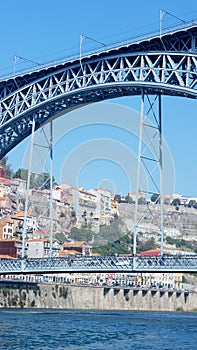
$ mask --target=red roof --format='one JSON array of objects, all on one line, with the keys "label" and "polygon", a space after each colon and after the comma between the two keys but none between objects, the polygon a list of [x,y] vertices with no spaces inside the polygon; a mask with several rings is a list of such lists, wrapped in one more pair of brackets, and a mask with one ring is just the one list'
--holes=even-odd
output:
[{"label": "red roof", "polygon": [[7,223],[9,223],[13,224],[13,221],[8,218],[2,217],[4,218],[0,218],[0,227],[2,227],[6,226]]},{"label": "red roof", "polygon": [[62,246],[64,248],[73,248],[73,249],[77,247],[81,247],[80,248],[85,245],[86,245],[88,244],[84,241],[76,241],[74,242],[64,242]]},{"label": "red roof", "polygon": [[[12,218],[17,218],[15,219],[20,218],[24,218],[25,214],[25,211],[19,211],[21,212],[17,212],[14,216],[13,214]],[[30,217],[35,217],[36,215],[30,211],[28,211],[27,216]]]},{"label": "red roof", "polygon": [[0,183],[1,183],[7,186],[10,186],[10,183],[6,178],[0,177]]},{"label": "red roof", "polygon": [[59,252],[59,257],[64,257],[66,255],[83,255],[81,253],[73,249],[74,250],[64,250]]},{"label": "red roof", "polygon": [[[160,250],[158,249],[154,249],[156,250],[150,250],[139,253],[139,256],[160,256]],[[163,254],[168,255],[170,255],[170,253],[165,251],[164,250]]]}]

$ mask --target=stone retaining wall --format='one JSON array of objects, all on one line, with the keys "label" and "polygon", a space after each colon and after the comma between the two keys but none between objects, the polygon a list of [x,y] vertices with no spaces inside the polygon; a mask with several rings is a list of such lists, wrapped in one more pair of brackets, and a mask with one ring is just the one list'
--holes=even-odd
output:
[{"label": "stone retaining wall", "polygon": [[80,309],[111,310],[131,310],[164,311],[197,311],[197,292],[193,291],[180,291],[152,289],[140,289],[113,287],[100,287],[86,286],[44,283],[40,284],[27,284],[25,285],[0,285],[0,307],[13,308],[49,308]]}]

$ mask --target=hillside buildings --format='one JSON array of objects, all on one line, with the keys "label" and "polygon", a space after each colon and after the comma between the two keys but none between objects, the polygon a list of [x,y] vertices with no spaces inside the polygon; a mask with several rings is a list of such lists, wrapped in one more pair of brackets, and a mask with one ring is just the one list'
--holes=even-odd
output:
[{"label": "hillside buildings", "polygon": [[[90,228],[94,235],[98,233],[101,225],[110,225],[117,217],[123,213],[121,205],[125,205],[125,218],[127,218],[127,211],[129,219],[124,219],[127,224],[128,231],[132,229],[133,222],[132,221],[135,198],[135,193],[132,192],[128,194],[129,200],[125,197],[120,198],[120,203],[116,200],[111,192],[105,189],[91,189],[77,188],[66,184],[62,184],[55,187],[52,192],[52,201],[53,217],[52,219],[54,238],[55,234],[62,233],[67,241],[61,245],[55,237],[52,242],[52,247],[49,239],[50,225],[50,191],[46,189],[42,190],[31,189],[29,193],[29,209],[26,216],[24,211],[26,192],[26,181],[17,178],[13,179],[5,179],[3,170],[0,166],[0,257],[12,258],[20,258],[22,255],[22,238],[24,223],[26,220],[25,235],[25,258],[46,258],[50,256],[55,257],[59,257],[85,255],[92,256],[92,243],[84,241],[73,241],[69,234],[73,226],[79,228]],[[67,281],[81,283],[97,283],[101,285],[105,283],[112,285],[114,283],[122,284],[147,285],[163,285],[168,286],[181,285],[181,277],[167,274],[153,276],[144,274],[120,274],[78,274],[76,277],[70,274],[66,277]],[[194,209],[197,202],[196,198],[188,198],[175,194],[171,196],[163,196],[164,204],[172,204],[174,200],[179,200],[180,206],[185,207],[190,205]],[[146,237],[150,238],[155,230],[154,223],[146,221],[145,226],[140,228],[145,232]],[[168,227],[166,233],[172,237],[176,237],[181,236],[179,228],[173,227]],[[152,203],[147,203],[144,193],[140,193],[140,204],[152,206],[156,205]],[[188,237],[192,238],[192,232],[188,232]],[[158,210],[155,206],[155,212]],[[169,216],[168,221],[172,219]]]}]

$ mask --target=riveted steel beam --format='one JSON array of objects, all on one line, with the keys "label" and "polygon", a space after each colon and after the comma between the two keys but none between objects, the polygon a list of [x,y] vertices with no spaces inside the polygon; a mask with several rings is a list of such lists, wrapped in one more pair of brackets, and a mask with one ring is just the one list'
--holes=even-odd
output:
[{"label": "riveted steel beam", "polygon": [[41,274],[51,274],[61,272],[68,272],[72,273],[83,272],[128,272],[175,272],[197,272],[197,255],[191,255],[189,256],[174,256],[152,257],[135,257],[135,267],[134,265],[132,257],[115,257],[111,256],[101,257],[79,256],[68,257],[60,258],[54,257],[50,258],[20,259],[0,259],[0,274]]},{"label": "riveted steel beam", "polygon": [[52,73],[44,75],[39,79],[21,87],[0,100],[0,159],[9,151],[30,134],[32,120],[35,119],[35,128],[37,129],[52,118],[55,118],[72,110],[91,103],[123,96],[134,95],[140,95],[143,88],[147,94],[171,95],[193,98],[197,98],[197,55],[189,53],[163,52],[152,52],[148,53],[136,53],[120,54],[93,59],[88,62],[84,62],[82,66],[78,63],[71,64]]}]

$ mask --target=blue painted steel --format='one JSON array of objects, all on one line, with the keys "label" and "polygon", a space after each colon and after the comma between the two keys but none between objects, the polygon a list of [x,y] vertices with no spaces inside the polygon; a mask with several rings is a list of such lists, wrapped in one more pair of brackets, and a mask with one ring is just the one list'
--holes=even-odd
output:
[{"label": "blue painted steel", "polygon": [[191,255],[187,256],[174,256],[152,257],[142,257],[136,256],[135,258],[131,257],[113,257],[107,256],[102,257],[78,256],[60,258],[54,257],[55,258],[35,259],[0,259],[0,275],[9,274],[50,274],[64,272],[76,273],[79,272],[120,272],[128,272],[126,273],[136,272],[197,272],[197,255]]},{"label": "blue painted steel", "polygon": [[31,133],[32,120],[34,119],[36,130],[52,118],[56,118],[74,109],[79,108],[88,104],[108,99],[124,96],[141,94],[143,89],[146,94],[158,94],[197,98],[197,73],[196,69],[197,63],[197,26],[193,25],[180,30],[129,43],[94,53],[88,56],[65,61],[42,67],[38,67],[34,70],[7,78],[0,81],[0,159]]},{"label": "blue painted steel", "polygon": [[[173,32],[166,33],[160,36],[139,40],[91,54],[83,57],[65,61],[42,67],[38,67],[32,71],[5,78],[0,81],[0,159],[25,138],[31,134],[33,120],[35,120],[35,130],[39,129],[43,124],[72,110],[99,101],[124,96],[137,95],[142,93],[179,96],[197,99],[197,25],[192,25]],[[197,256],[188,256],[184,257],[172,256],[171,257],[127,258],[103,257],[75,257],[72,261],[67,258],[31,259],[0,259],[0,273],[3,274],[71,272],[106,272],[110,271],[116,272],[120,271],[129,272],[147,271],[158,272],[175,272],[180,271],[197,272]]]}]

